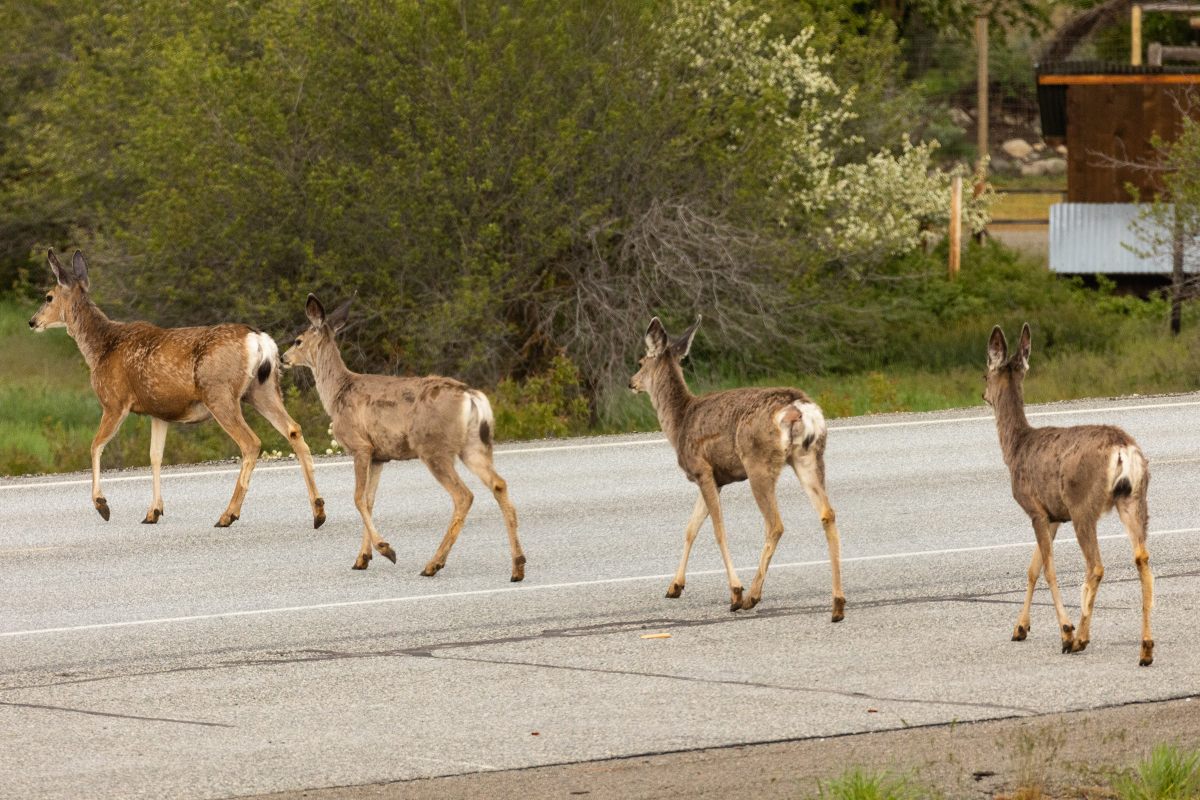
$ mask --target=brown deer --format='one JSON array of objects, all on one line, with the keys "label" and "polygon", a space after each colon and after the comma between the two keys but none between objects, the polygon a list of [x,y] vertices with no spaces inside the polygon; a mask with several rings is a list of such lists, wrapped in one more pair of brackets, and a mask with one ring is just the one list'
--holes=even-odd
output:
[{"label": "brown deer", "polygon": [[[1139,665],[1149,666],[1154,658],[1149,616],[1153,601],[1153,580],[1146,546],[1148,518],[1147,496],[1149,477],[1147,461],[1134,439],[1118,427],[1097,425],[1031,428],[1024,413],[1023,387],[1031,346],[1030,327],[1024,324],[1017,351],[1010,357],[1002,329],[996,325],[989,338],[985,398],[994,411],[1003,457],[1010,472],[1013,497],[1031,518],[1037,542],[1029,567],[1026,597],[1011,639],[1022,642],[1030,631],[1030,608],[1037,578],[1044,568],[1061,631],[1062,652],[1080,652],[1087,647],[1096,593],[1104,573],[1097,537],[1097,520],[1115,507],[1131,541],[1142,588],[1142,631]],[[1071,625],[1059,592],[1052,554],[1054,538],[1061,523],[1071,521],[1086,564],[1078,631]]]},{"label": "brown deer", "polygon": [[[696,396],[687,389],[680,361],[688,355],[700,318],[680,338],[672,340],[656,316],[645,333],[646,354],[640,361],[640,370],[629,380],[632,391],[648,393],[663,430],[676,451],[679,464],[688,479],[699,486],[700,495],[686,528],[683,556],[665,596],[677,599],[684,589],[686,568],[693,541],[706,518],[711,514],[716,538],[727,573],[731,596],[730,610],[750,609],[759,603],[767,570],[783,530],[774,488],[785,464],[794,470],[822,522],[830,555],[832,578],[832,622],[843,620],[845,603],[840,574],[840,541],[834,511],[826,496],[824,458],[827,434],[823,411],[801,390],[790,388],[743,388]],[[747,479],[766,524],[765,542],[756,575],[746,598],[729,553],[719,499],[721,486]]]},{"label": "brown deer", "polygon": [[392,460],[420,459],[453,499],[454,511],[445,536],[421,574],[430,578],[443,568],[473,502],[473,495],[454,468],[456,456],[492,491],[505,519],[512,559],[511,582],[523,581],[526,560],[517,536],[517,514],[508,496],[507,484],[493,467],[493,413],[486,395],[458,381],[440,376],[402,377],[354,373],[347,368],[334,338],[348,322],[350,300],[327,316],[319,299],[310,293],[305,307],[310,326],[299,334],[282,358],[285,367],[306,366],[312,370],[321,402],[330,417],[335,438],[353,456],[355,471],[355,504],[364,522],[362,545],[352,569],[366,569],[372,557],[372,548],[395,564],[396,554],[375,528],[372,517],[376,493],[384,464]]},{"label": "brown deer", "polygon": [[163,515],[160,472],[167,430],[171,422],[192,423],[214,418],[239,446],[242,458],[234,494],[215,527],[227,527],[237,520],[262,443],[243,417],[241,402],[251,403],[291,444],[301,465],[317,529],[325,520],[324,503],[316,489],[310,452],[299,427],[285,410],[279,385],[278,350],[271,337],[244,324],[164,329],[145,322],[112,322],[90,298],[87,264],[81,252],[75,251],[70,269],[63,266],[51,249],[47,259],[56,281],[28,325],[37,332],[63,326],[77,344],[89,368],[91,382],[102,409],[101,423],[91,445],[93,505],[105,521],[110,520],[110,508],[100,489],[100,455],[130,412],[151,416],[151,458],[154,499],[142,522],[154,525]]}]

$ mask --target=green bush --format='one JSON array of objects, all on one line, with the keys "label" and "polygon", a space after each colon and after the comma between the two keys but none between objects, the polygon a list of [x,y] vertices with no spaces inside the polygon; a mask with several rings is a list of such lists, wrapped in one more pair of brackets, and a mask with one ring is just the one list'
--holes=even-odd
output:
[{"label": "green bush", "polygon": [[498,384],[494,393],[493,402],[498,437],[505,439],[525,439],[576,435],[587,431],[590,421],[590,407],[582,386],[578,369],[566,355],[561,353],[552,360],[548,369],[519,382],[512,379],[505,379]]}]

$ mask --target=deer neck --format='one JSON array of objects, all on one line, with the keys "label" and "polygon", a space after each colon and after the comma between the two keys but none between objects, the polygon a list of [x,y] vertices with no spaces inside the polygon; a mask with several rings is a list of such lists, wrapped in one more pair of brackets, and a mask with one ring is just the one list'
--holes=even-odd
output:
[{"label": "deer neck", "polygon": [[327,339],[319,344],[314,360],[313,371],[318,394],[327,413],[332,415],[336,400],[353,374],[346,365],[335,342]]},{"label": "deer neck", "polygon": [[1000,443],[1006,464],[1012,465],[1021,446],[1031,428],[1025,413],[1022,386],[1014,381],[1005,391],[1001,392],[994,406],[994,411]]},{"label": "deer neck", "polygon": [[80,351],[90,369],[95,369],[103,355],[111,349],[113,332],[118,323],[111,321],[86,294],[82,294],[71,305],[65,321],[68,334],[75,340]]},{"label": "deer neck", "polygon": [[694,397],[688,388],[683,376],[681,366],[672,362],[661,373],[658,380],[654,381],[651,387],[650,398],[664,434],[677,450],[684,414]]}]

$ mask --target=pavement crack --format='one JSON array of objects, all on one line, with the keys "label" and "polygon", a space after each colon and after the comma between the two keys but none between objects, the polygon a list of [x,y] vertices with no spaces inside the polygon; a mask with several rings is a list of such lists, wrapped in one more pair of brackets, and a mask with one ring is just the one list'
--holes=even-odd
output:
[{"label": "pavement crack", "polygon": [[194,720],[126,714],[44,704],[8,701],[0,701],[0,706],[72,713],[93,716],[152,722],[159,722],[206,727],[235,728],[231,724]]}]

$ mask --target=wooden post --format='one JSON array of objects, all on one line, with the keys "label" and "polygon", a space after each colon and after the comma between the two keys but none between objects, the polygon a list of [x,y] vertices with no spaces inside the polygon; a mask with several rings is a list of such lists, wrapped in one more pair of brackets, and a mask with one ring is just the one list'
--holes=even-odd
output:
[{"label": "wooden post", "polygon": [[[976,18],[975,30],[977,45],[977,146],[979,162],[982,165],[989,154],[989,121],[988,90],[989,86],[988,53],[988,17],[979,14]],[[986,179],[986,170],[981,170],[982,178]]]},{"label": "wooden post", "polygon": [[961,247],[961,219],[962,197],[962,176],[953,176],[951,190],[951,200],[948,241],[949,245],[949,278],[954,281],[957,277],[960,269]]},{"label": "wooden post", "polygon": [[1142,64],[1142,7],[1136,4],[1131,7],[1131,65],[1138,66]]},{"label": "wooden post", "polygon": [[1170,328],[1172,335],[1179,335],[1181,328],[1181,319],[1184,283],[1184,236],[1182,216],[1176,203],[1174,210],[1172,261],[1172,288],[1171,295]]}]

